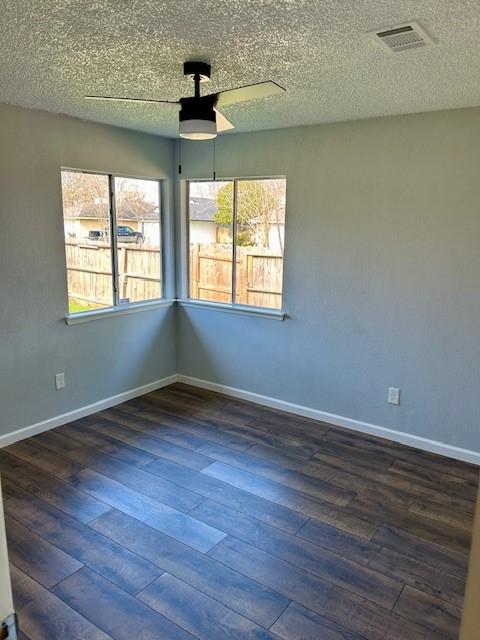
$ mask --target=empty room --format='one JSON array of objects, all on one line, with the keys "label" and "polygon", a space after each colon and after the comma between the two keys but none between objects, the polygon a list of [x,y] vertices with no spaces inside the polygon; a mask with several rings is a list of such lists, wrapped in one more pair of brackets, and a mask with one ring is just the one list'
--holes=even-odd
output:
[{"label": "empty room", "polygon": [[477,0],[211,0],[3,1],[0,15],[0,640],[480,640],[480,500],[477,496],[480,459],[480,46],[480,5]]}]

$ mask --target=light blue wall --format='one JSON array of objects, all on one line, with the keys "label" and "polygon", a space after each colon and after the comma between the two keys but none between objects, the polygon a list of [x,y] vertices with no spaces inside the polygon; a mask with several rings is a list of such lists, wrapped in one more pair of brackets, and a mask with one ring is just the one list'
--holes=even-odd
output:
[{"label": "light blue wall", "polygon": [[[65,325],[66,303],[66,280],[60,176],[60,168],[64,166],[171,180],[173,167],[173,144],[170,140],[50,114],[0,105],[0,435],[70,411],[174,373],[176,368],[175,341],[175,309],[161,309],[71,326]],[[67,385],[63,391],[55,391],[54,373],[65,371]],[[167,237],[172,233],[171,197],[166,193]],[[173,259],[167,242],[167,262]],[[167,289],[173,289],[171,278],[167,282]]]},{"label": "light blue wall", "polygon": [[[178,369],[182,373],[459,446],[480,451],[479,397],[480,385],[480,109],[470,109],[220,137],[216,143],[217,177],[287,175],[287,214],[284,306],[289,318],[281,322],[186,307],[178,310],[179,325],[177,337]],[[212,162],[210,143],[184,143],[182,150],[183,178],[210,177]],[[402,387],[401,405],[397,407],[386,403],[388,386]]]},{"label": "light blue wall", "polygon": [[[0,435],[179,372],[337,414],[480,451],[479,410],[480,301],[478,280],[480,275],[480,110],[473,109],[220,137],[217,142],[217,176],[288,175],[285,280],[285,309],[290,318],[282,322],[189,308],[163,309],[71,326],[64,324],[66,289],[59,168],[66,166],[172,180],[176,169],[172,141],[74,119],[2,105],[0,113]],[[182,151],[183,177],[210,177],[212,162],[210,143],[184,143]],[[387,386],[401,386],[403,403],[397,408],[386,403]],[[64,391],[55,392],[53,375],[65,370],[68,385]],[[167,196],[167,236],[172,233],[171,197]],[[167,262],[173,262],[167,241]],[[173,291],[172,276],[166,286]]]}]

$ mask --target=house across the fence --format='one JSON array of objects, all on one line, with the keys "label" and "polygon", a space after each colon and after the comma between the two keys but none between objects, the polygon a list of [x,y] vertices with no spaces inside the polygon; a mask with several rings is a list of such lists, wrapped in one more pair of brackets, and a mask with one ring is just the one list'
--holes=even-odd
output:
[{"label": "house across the fence", "polygon": [[[64,224],[66,238],[72,240],[81,240],[89,237],[89,231],[100,231],[108,235],[108,218],[103,212],[104,207],[99,206],[83,207],[65,207]],[[154,245],[158,245],[159,239],[159,211],[158,208],[154,210],[148,210],[138,213],[123,210],[117,217],[117,225],[124,225],[129,227],[135,232],[141,232],[145,240],[145,244]]]},{"label": "house across the fence", "polygon": [[[197,244],[207,244],[231,242],[231,227],[217,223],[215,218],[218,210],[215,198],[207,195],[203,196],[191,195],[189,199],[189,225],[190,243]],[[270,213],[268,221],[268,247],[275,252],[279,252],[283,250],[285,219],[285,202],[281,201],[277,208]],[[252,220],[252,225],[255,229],[254,237],[263,238],[264,220]]]}]

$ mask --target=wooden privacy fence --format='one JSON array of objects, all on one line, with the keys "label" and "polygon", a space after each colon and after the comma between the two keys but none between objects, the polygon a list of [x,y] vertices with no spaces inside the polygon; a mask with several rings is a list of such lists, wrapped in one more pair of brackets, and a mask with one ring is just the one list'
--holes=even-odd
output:
[{"label": "wooden privacy fence", "polygon": [[[236,248],[236,303],[280,309],[282,302],[281,298],[283,269],[283,256],[258,247],[245,247],[241,246]],[[232,253],[231,246],[220,244],[202,244],[196,243],[190,245],[190,297],[195,299],[231,303],[232,278]]]},{"label": "wooden privacy fence", "polygon": [[[103,244],[88,245],[74,242],[66,242],[66,257],[68,280],[68,291],[69,297],[106,306],[111,306],[113,297],[112,286],[112,262],[110,246]],[[160,273],[160,254],[158,248],[132,246],[124,244],[118,244],[119,291],[120,299],[127,299],[131,302],[159,298],[161,294]]]},{"label": "wooden privacy fence", "polygon": [[[99,305],[111,306],[113,297],[111,249],[108,245],[99,243],[92,245],[68,241],[66,245],[66,254],[69,297]],[[282,255],[258,247],[237,247],[236,264],[236,303],[272,308],[281,308],[283,262]],[[231,303],[232,273],[231,246],[219,244],[191,244],[190,249],[190,296],[196,299]],[[158,298],[161,294],[160,273],[160,254],[158,248],[142,247],[118,244],[118,258],[120,299],[133,302]]]}]

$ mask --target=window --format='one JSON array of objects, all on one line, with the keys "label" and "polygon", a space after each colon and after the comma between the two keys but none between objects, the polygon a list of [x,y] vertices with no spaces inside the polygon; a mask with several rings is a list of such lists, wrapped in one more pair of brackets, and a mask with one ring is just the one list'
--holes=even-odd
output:
[{"label": "window", "polygon": [[63,169],[61,173],[68,291],[68,313],[77,313],[161,298],[162,293],[161,272],[160,184],[157,180],[137,179]]},{"label": "window", "polygon": [[189,295],[190,299],[277,309],[282,309],[282,293],[285,215],[286,179],[240,179],[221,181],[188,181],[189,260]]}]

